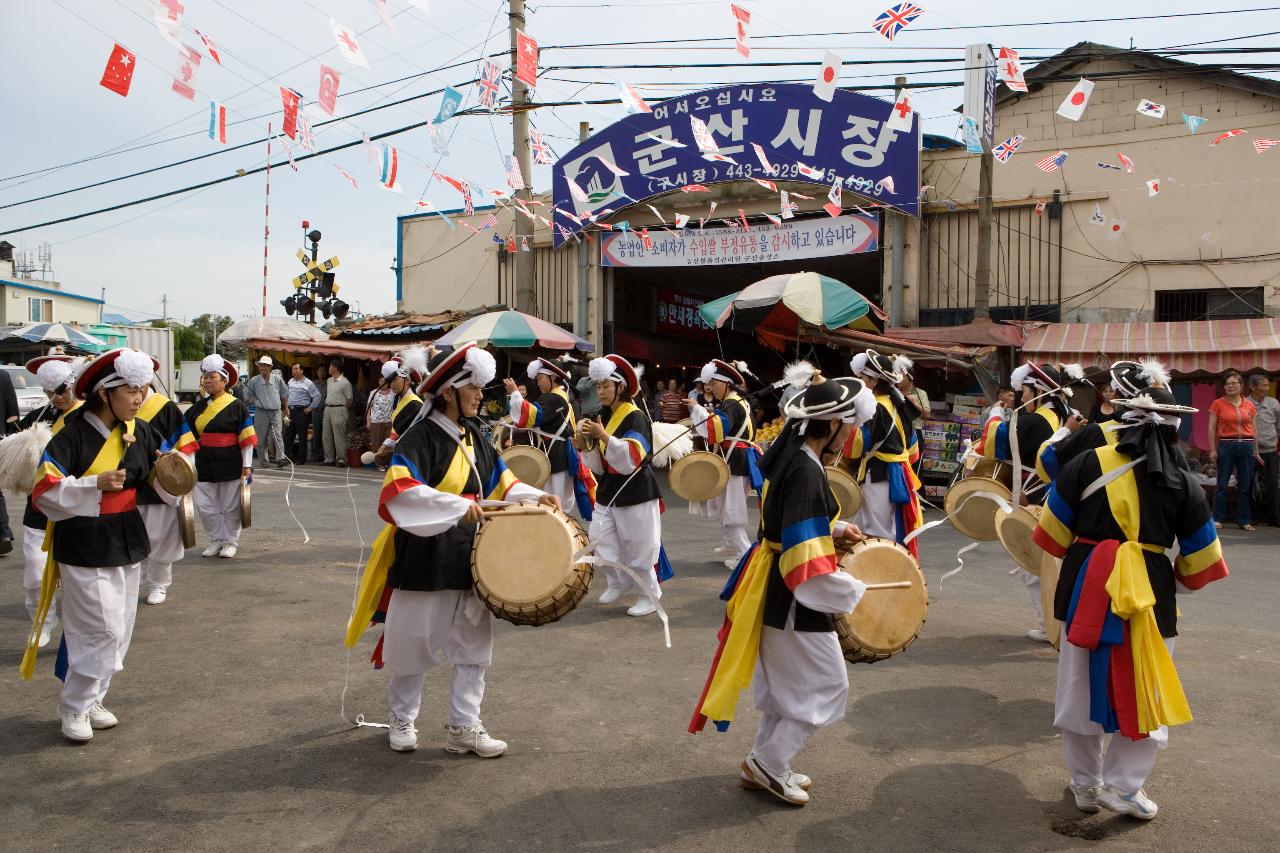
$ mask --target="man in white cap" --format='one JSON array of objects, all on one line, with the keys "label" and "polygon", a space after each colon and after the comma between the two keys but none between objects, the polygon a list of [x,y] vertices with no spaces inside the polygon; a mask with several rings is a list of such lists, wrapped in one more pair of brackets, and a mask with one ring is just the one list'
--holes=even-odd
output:
[{"label": "man in white cap", "polygon": [[[245,403],[254,406],[253,425],[260,442],[257,458],[257,467],[264,467],[268,462],[282,468],[289,461],[285,458],[282,425],[282,411],[288,400],[289,391],[280,375],[273,372],[273,362],[270,356],[264,354],[256,362],[258,373],[246,383]],[[276,455],[276,459],[269,459],[273,451]]]}]

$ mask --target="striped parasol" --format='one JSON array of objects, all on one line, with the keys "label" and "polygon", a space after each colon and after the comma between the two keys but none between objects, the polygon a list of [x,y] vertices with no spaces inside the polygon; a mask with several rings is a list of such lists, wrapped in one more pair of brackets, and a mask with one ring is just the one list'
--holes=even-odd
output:
[{"label": "striped parasol", "polygon": [[98,338],[88,334],[75,326],[61,323],[43,322],[30,324],[8,331],[7,338],[19,338],[34,343],[61,343],[80,350],[104,349],[109,345]]},{"label": "striped parasol", "polygon": [[800,322],[835,330],[850,325],[870,331],[878,331],[868,314],[880,311],[849,286],[835,279],[813,272],[801,272],[771,276],[756,282],[741,291],[704,304],[698,311],[702,319],[712,327],[751,331],[760,326],[790,335],[794,333]]},{"label": "striped parasol", "polygon": [[515,310],[505,310],[485,313],[461,322],[434,343],[439,349],[450,349],[458,345],[474,341],[481,347],[515,348],[542,347],[547,349],[593,351],[593,344],[551,323]]}]

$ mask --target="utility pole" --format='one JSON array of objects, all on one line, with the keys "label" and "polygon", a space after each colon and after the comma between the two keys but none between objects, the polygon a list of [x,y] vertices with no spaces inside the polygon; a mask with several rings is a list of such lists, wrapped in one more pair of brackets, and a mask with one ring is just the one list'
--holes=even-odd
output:
[{"label": "utility pole", "polygon": [[[577,319],[575,325],[575,332],[578,336],[588,340],[592,339],[589,329],[590,271],[591,262],[588,242],[580,239],[578,247],[579,261],[579,271],[577,305]],[[590,133],[589,122],[581,121],[579,129],[580,141],[585,141]]]},{"label": "utility pole", "polygon": [[990,322],[989,299],[992,274],[991,259],[991,238],[993,214],[992,191],[993,155],[989,147],[984,142],[980,162],[978,201],[978,216],[977,255],[974,282],[974,322]]},{"label": "utility pole", "polygon": [[[528,110],[528,90],[525,84],[517,79],[518,45],[517,33],[523,30],[526,22],[524,0],[509,0],[509,26],[511,51],[513,139],[514,153],[520,172],[526,182],[531,182],[531,173]],[[524,247],[532,243],[534,230],[533,221],[513,210],[515,243],[514,264],[516,300],[516,310],[531,314],[536,311],[534,284],[534,256],[532,251],[523,251]],[[531,189],[527,186],[515,192],[516,198],[528,203],[532,197]]]},{"label": "utility pole", "polygon": [[162,317],[165,324],[167,327],[168,321],[167,304],[168,300],[167,297],[167,293],[162,296]]}]

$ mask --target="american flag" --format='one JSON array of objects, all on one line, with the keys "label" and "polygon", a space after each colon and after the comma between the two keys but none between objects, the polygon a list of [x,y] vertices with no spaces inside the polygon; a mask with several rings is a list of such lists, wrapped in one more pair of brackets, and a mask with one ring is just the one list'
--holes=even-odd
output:
[{"label": "american flag", "polygon": [[992,152],[996,160],[1002,163],[1007,162],[1018,149],[1025,140],[1025,137],[1016,134],[993,148]]},{"label": "american flag", "polygon": [[486,60],[482,72],[482,76],[479,82],[480,89],[479,98],[482,105],[487,109],[492,110],[496,104],[500,91],[500,83],[502,75],[502,67],[492,60]]},{"label": "american flag", "polygon": [[1215,138],[1210,144],[1212,146],[1216,146],[1228,139],[1245,134],[1245,131],[1241,129],[1233,129],[1222,133]]},{"label": "american flag", "polygon": [[491,228],[496,228],[498,224],[496,217],[493,213],[488,213],[480,222],[480,230],[485,230]]},{"label": "american flag", "polygon": [[899,32],[924,12],[922,8],[914,4],[905,2],[892,7],[879,15],[873,23],[873,28],[891,42]]},{"label": "american flag", "polygon": [[1052,173],[1057,171],[1063,166],[1067,159],[1068,153],[1064,151],[1059,151],[1052,155],[1049,155],[1039,160],[1035,164],[1038,169],[1046,173]]},{"label": "american flag", "polygon": [[530,143],[535,163],[542,165],[549,165],[553,163],[553,153],[544,138],[541,132],[536,129],[530,129]]},{"label": "american flag", "polygon": [[1259,154],[1277,145],[1280,145],[1280,139],[1264,138],[1256,138],[1253,142],[1254,147]]}]

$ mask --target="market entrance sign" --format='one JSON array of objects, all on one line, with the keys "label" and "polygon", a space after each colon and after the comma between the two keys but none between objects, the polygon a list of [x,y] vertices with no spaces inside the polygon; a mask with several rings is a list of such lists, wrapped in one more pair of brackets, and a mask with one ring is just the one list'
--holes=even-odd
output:
[{"label": "market entrance sign", "polygon": [[[854,92],[837,91],[830,104],[815,97],[811,86],[795,84],[743,84],[693,93],[656,104],[651,112],[630,115],[589,138],[557,161],[553,169],[555,240],[557,246],[598,217],[688,185],[759,179],[807,182],[828,187],[839,178],[844,190],[918,216],[920,125],[915,120],[909,133],[884,127],[893,104]],[[695,144],[691,116],[705,122],[721,154],[734,162],[707,160]],[[767,173],[753,145],[759,145],[774,171]]]},{"label": "market entrance sign", "polygon": [[752,264],[853,254],[878,250],[878,219],[868,216],[846,216],[784,221],[781,225],[753,225],[749,231],[741,228],[716,228],[649,231],[647,242],[633,231],[608,233],[602,240],[601,262],[603,266],[635,267],[719,266],[737,264]]}]

